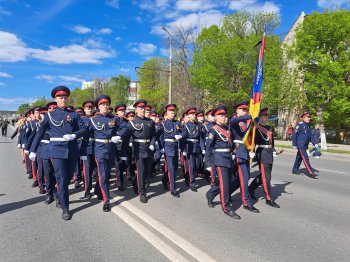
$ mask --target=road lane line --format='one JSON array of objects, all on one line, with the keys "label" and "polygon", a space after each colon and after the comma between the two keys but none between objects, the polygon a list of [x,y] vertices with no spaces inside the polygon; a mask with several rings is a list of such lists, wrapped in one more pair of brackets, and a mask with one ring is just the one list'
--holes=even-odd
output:
[{"label": "road lane line", "polygon": [[318,168],[315,169],[320,170],[331,172],[343,174],[345,174],[345,172],[330,170]]},{"label": "road lane line", "polygon": [[[131,212],[137,216],[146,223],[171,241],[185,251],[190,255],[199,261],[204,261],[208,262],[213,261],[217,261],[208,254],[201,250],[185,239],[180,236],[170,229],[155,219],[132,204],[128,202],[124,201],[120,205],[124,207]],[[116,201],[123,199],[117,195],[113,194]]]},{"label": "road lane line", "polygon": [[139,234],[154,247],[170,260],[173,261],[188,261],[188,260],[175,250],[167,244],[161,239],[145,227],[135,219],[125,212],[122,208],[118,206],[115,206],[111,209],[113,213],[114,213],[133,229]]}]

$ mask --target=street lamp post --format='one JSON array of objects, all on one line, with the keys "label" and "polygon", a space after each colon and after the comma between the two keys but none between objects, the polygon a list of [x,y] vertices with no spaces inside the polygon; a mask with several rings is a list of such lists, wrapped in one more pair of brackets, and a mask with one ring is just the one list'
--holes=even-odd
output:
[{"label": "street lamp post", "polygon": [[168,103],[171,104],[172,102],[172,37],[168,30],[163,26],[162,28],[169,36],[169,82],[168,99]]}]

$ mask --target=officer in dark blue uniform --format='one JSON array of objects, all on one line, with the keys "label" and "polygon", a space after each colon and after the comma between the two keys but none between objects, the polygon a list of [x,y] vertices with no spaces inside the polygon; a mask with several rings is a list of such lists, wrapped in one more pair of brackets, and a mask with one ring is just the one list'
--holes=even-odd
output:
[{"label": "officer in dark blue uniform", "polygon": [[[127,160],[126,177],[129,181],[133,181],[135,178],[135,172],[136,168],[135,159],[133,158],[132,143],[133,145],[132,141],[131,132],[129,138],[127,138],[123,139],[122,152],[123,150],[122,154],[124,154],[127,156]],[[130,112],[126,113],[126,117],[127,121],[134,121],[135,119],[135,112],[133,111],[128,111]],[[136,183],[133,184],[135,194],[138,194],[138,188]],[[129,147],[124,146],[124,142],[125,144],[127,142]]]},{"label": "officer in dark blue uniform", "polygon": [[232,208],[231,197],[230,198],[232,180],[233,166],[233,145],[230,133],[230,129],[227,125],[227,108],[224,106],[219,106],[214,109],[212,113],[215,118],[216,123],[210,130],[206,140],[206,151],[205,158],[210,161],[205,162],[207,168],[212,168],[212,165],[216,170],[218,175],[215,180],[212,186],[206,194],[209,204],[218,190],[220,191],[221,205],[224,213],[233,218],[240,219],[240,216],[235,213]]},{"label": "officer in dark blue uniform", "polygon": [[52,90],[51,94],[57,103],[57,107],[54,111],[46,113],[43,122],[38,130],[30,149],[31,152],[29,156],[33,161],[36,157],[37,149],[47,130],[49,131],[50,140],[49,147],[50,157],[53,164],[55,176],[58,183],[59,191],[59,196],[63,211],[61,219],[68,220],[72,217],[69,211],[69,195],[68,186],[73,174],[77,162],[79,157],[79,151],[76,139],[82,137],[87,131],[83,121],[78,114],[73,111],[67,109],[67,104],[70,91],[66,86],[58,86]]},{"label": "officer in dark blue uniform", "polygon": [[192,191],[197,192],[195,178],[200,170],[200,164],[201,154],[205,154],[205,147],[202,134],[201,136],[201,129],[199,124],[195,121],[196,119],[195,115],[197,110],[195,107],[187,109],[186,113],[189,117],[189,121],[182,126],[180,134],[181,134],[182,138],[185,142],[183,154],[186,154],[186,160],[187,160],[186,164],[189,176],[189,186]]},{"label": "officer in dark blue uniform", "polygon": [[[126,151],[130,149],[129,144],[130,135],[126,135],[122,140],[117,143],[116,150],[117,150],[116,157],[116,162],[115,169],[116,179],[119,192],[120,191],[124,191],[124,175],[123,175],[126,170],[128,165],[127,162],[128,162],[127,155]],[[119,103],[115,106],[114,110],[116,114],[115,113],[115,118],[116,118],[119,124],[119,129],[118,127],[117,133],[119,136],[119,132],[126,128],[128,122],[125,118],[126,103]]]},{"label": "officer in dark blue uniform", "polygon": [[[96,166],[95,157],[94,159],[93,150],[93,143],[92,138],[89,138],[89,134],[88,133],[83,137],[82,147],[84,144],[85,148],[83,148],[87,151],[85,152],[86,160],[82,160],[83,164],[83,168],[84,188],[84,198],[90,199],[92,196],[91,192],[92,186],[92,177],[93,171]],[[86,100],[88,101],[83,102],[82,106],[84,109],[85,116],[81,117],[83,121],[87,129],[90,123],[90,118],[92,117],[94,109],[94,101],[90,100]]]},{"label": "officer in dark blue uniform", "polygon": [[[249,152],[243,143],[243,138],[248,129],[252,119],[251,115],[248,114],[248,101],[242,101],[235,105],[236,115],[230,120],[230,124],[231,130],[233,136],[235,149],[235,160],[239,177],[242,199],[243,204],[244,208],[252,212],[259,213],[259,210],[254,207],[249,194],[248,188],[248,184],[250,173],[250,166],[249,159],[255,157],[254,153],[249,153]],[[232,187],[234,192],[238,187],[238,185]]]},{"label": "officer in dark blue uniform", "polygon": [[145,116],[145,108],[147,104],[147,100],[139,100],[134,103],[134,107],[136,108],[136,117],[134,121],[129,121],[128,126],[132,136],[133,146],[133,155],[135,159],[137,171],[136,180],[133,181],[134,186],[137,185],[139,196],[140,194],[140,202],[147,203],[146,190],[145,186],[147,173],[151,170],[153,157],[153,152],[155,148],[155,122]]},{"label": "officer in dark blue uniform", "polygon": [[34,127],[32,123],[33,119],[34,119],[33,114],[34,113],[32,108],[25,113],[26,120],[23,132],[22,139],[22,147],[24,151],[25,155],[25,165],[29,180],[30,178],[31,180],[34,176],[34,171],[32,166],[32,162],[29,158],[29,153],[27,149],[26,151],[26,144],[31,134]]},{"label": "officer in dark blue uniform", "polygon": [[165,107],[166,114],[164,115],[165,119],[160,125],[160,137],[159,141],[160,147],[162,152],[164,152],[166,163],[166,171],[163,176],[162,181],[164,189],[167,189],[167,184],[169,181],[171,194],[175,197],[180,197],[179,193],[176,190],[175,182],[177,169],[178,169],[178,162],[179,158],[178,153],[178,142],[182,137],[179,132],[180,128],[179,122],[175,120],[177,106],[174,104],[170,104]]},{"label": "officer in dark blue uniform", "polygon": [[293,132],[292,139],[293,147],[298,149],[295,161],[293,166],[292,173],[298,175],[301,162],[303,161],[308,173],[311,178],[315,178],[315,171],[310,164],[309,159],[307,152],[308,146],[311,141],[311,130],[309,126],[310,120],[310,113],[306,112],[299,117],[303,120],[297,124]]},{"label": "officer in dark blue uniform", "polygon": [[[203,137],[203,140],[206,141],[207,137],[212,126],[215,125],[215,121],[213,116],[212,115],[213,109],[209,109],[205,114],[206,118],[203,122],[201,133]],[[215,168],[210,168],[210,171],[207,171],[209,170],[205,168],[206,165],[204,165],[204,174],[206,180],[212,184],[214,182],[214,178],[216,173]],[[207,160],[209,159],[205,159],[205,156],[203,162],[209,161]]]},{"label": "officer in dark blue uniform", "polygon": [[[83,165],[81,160],[79,159],[77,163],[73,178],[74,182],[74,185],[76,189],[81,187],[81,183],[83,179],[82,176],[82,167]],[[82,107],[77,107],[73,109],[75,110],[74,111],[79,114],[82,119],[83,119],[84,115],[85,115],[84,110]],[[77,139],[79,151],[80,152],[81,147],[83,138],[82,136],[81,138]]]},{"label": "officer in dark blue uniform", "polygon": [[254,191],[256,189],[261,185],[263,185],[263,189],[265,194],[266,204],[272,207],[279,208],[280,206],[272,200],[271,191],[271,176],[273,164],[273,156],[277,154],[274,147],[274,132],[273,127],[267,125],[268,117],[268,108],[264,108],[260,110],[259,115],[260,119],[258,124],[256,124],[255,144],[257,148],[255,153],[257,162],[259,166],[260,173],[252,182],[249,186],[249,191],[251,198],[256,199]]},{"label": "officer in dark blue uniform", "polygon": [[[103,95],[96,97],[95,106],[99,109],[100,113],[94,117],[90,118],[90,124],[88,128],[90,136],[93,140],[93,150],[98,172],[98,179],[95,188],[95,193],[97,194],[98,198],[103,200],[103,211],[108,212],[111,210],[110,205],[109,184],[109,180],[111,168],[111,162],[115,160],[116,144],[121,140],[121,136],[117,136],[117,131],[119,127],[119,124],[113,115],[109,114],[109,107],[111,100],[109,96]],[[86,139],[82,147],[82,153],[84,156],[84,151],[86,143]],[[88,157],[83,157],[85,161]]]}]

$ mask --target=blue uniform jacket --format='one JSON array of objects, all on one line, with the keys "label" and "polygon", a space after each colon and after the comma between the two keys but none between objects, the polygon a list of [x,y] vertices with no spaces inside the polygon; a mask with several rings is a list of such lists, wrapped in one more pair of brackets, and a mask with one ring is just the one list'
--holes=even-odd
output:
[{"label": "blue uniform jacket", "polygon": [[[131,134],[131,138],[133,143],[133,154],[136,159],[143,158],[153,158],[153,152],[149,148],[150,145],[155,146],[156,138],[155,122],[150,119],[146,117],[142,118],[136,115],[135,120],[128,122],[128,129]],[[150,142],[145,143],[134,141],[138,139],[144,139]]]},{"label": "blue uniform jacket", "polygon": [[[252,119],[251,115],[247,115],[245,116],[235,117],[231,118],[230,122],[230,126],[232,133],[233,139],[238,141],[242,141],[244,135],[248,129],[249,125],[248,121]],[[241,158],[239,159],[249,160],[249,153],[247,149],[243,143],[234,142],[236,150],[236,157]]]},{"label": "blue uniform jacket", "polygon": [[317,144],[320,142],[320,130],[315,128],[314,127],[311,131],[311,140],[312,144],[316,145]]},{"label": "blue uniform jacket", "polygon": [[[202,151],[200,150],[205,150],[205,145],[201,131],[200,126],[197,122],[193,122],[189,121],[183,125],[180,131],[181,136],[182,134],[182,139],[185,143],[184,150],[188,154],[198,154]],[[198,142],[190,141],[190,139],[194,139]]]},{"label": "blue uniform jacket", "polygon": [[68,159],[68,154],[79,155],[78,145],[76,140],[86,134],[87,130],[85,126],[83,121],[78,113],[71,111],[66,108],[62,109],[58,107],[54,111],[46,113],[34,139],[30,149],[31,152],[37,152],[38,147],[41,141],[45,135],[47,129],[50,139],[55,138],[63,138],[64,135],[69,134],[76,134],[76,139],[71,141],[50,141],[49,146],[50,158]]},{"label": "blue uniform jacket", "polygon": [[[166,119],[165,121],[160,124],[160,140],[159,138],[160,145],[160,149],[164,149],[164,153],[166,156],[173,157],[177,155],[178,153],[178,141],[175,140],[175,135],[179,135],[180,126],[178,121]],[[169,141],[165,141],[166,138]]]},{"label": "blue uniform jacket", "polygon": [[[232,140],[230,134],[230,129],[226,126],[214,125],[210,130],[206,139],[205,167],[210,167],[211,165],[216,166],[231,168],[233,167],[233,162],[232,158],[233,146]],[[225,131],[226,132],[222,132],[222,130]]]},{"label": "blue uniform jacket", "polygon": [[311,130],[308,124],[303,121],[297,124],[293,131],[292,140],[293,146],[295,146],[298,148],[303,149],[307,149],[310,141],[311,141]]}]

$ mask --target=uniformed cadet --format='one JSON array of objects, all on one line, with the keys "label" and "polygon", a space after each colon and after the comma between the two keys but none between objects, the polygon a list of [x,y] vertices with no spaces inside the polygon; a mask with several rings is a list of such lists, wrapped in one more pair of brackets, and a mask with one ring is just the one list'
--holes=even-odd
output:
[{"label": "uniformed cadet", "polygon": [[218,190],[220,193],[221,205],[225,214],[236,219],[240,219],[240,216],[235,213],[232,208],[231,198],[230,196],[232,184],[233,162],[233,145],[230,133],[230,129],[227,125],[227,108],[224,106],[220,106],[215,108],[212,113],[215,118],[216,123],[210,130],[206,140],[206,151],[205,158],[209,160],[205,162],[207,169],[215,168],[217,172],[217,175],[212,186],[206,194],[208,202],[208,205],[212,205],[212,200]]},{"label": "uniformed cadet", "polygon": [[[133,157],[132,144],[132,139],[131,134],[130,136],[127,140],[129,147],[127,148],[125,148],[125,152],[123,152],[123,154],[126,153],[127,157],[127,162],[126,177],[129,181],[133,181],[135,178],[135,173],[136,167],[135,160]],[[128,111],[130,112],[126,113],[126,117],[127,121],[134,121],[135,119],[135,112],[133,111]],[[138,194],[138,189],[136,184],[137,183],[133,184],[135,194]],[[123,146],[122,149],[124,148]]]},{"label": "uniformed cadet", "polygon": [[166,169],[162,179],[163,187],[166,191],[168,188],[168,183],[169,181],[171,195],[175,197],[180,197],[180,196],[176,189],[175,183],[178,166],[179,157],[178,156],[178,142],[182,137],[180,134],[180,126],[179,122],[175,120],[177,106],[174,104],[170,104],[165,107],[166,112],[164,116],[165,120],[160,124],[160,146],[161,150],[164,154],[166,163],[165,162]]},{"label": "uniformed cadet", "polygon": [[[230,125],[234,140],[235,150],[235,161],[239,177],[242,199],[243,204],[244,208],[252,212],[259,213],[259,210],[254,207],[249,194],[248,188],[248,184],[250,173],[250,166],[249,159],[255,157],[254,153],[250,153],[245,146],[242,141],[245,134],[249,127],[250,122],[252,121],[252,117],[248,113],[248,101],[242,101],[234,106],[236,111],[236,115],[230,121]],[[236,184],[233,188],[233,192],[240,186]]]},{"label": "uniformed cadet", "polygon": [[195,116],[197,109],[195,107],[191,108],[186,111],[186,115],[190,118],[188,122],[183,124],[180,134],[181,134],[182,138],[185,142],[183,154],[186,158],[186,165],[189,178],[188,185],[193,192],[197,192],[196,185],[195,177],[196,177],[199,171],[200,167],[200,160],[201,158],[200,153],[205,154],[205,147],[204,143],[203,138],[200,133],[200,127],[198,123]]},{"label": "uniformed cadet", "polygon": [[[45,177],[46,197],[45,202],[47,205],[51,203],[55,200],[56,202],[56,206],[57,208],[61,208],[61,204],[59,198],[57,189],[56,184],[56,179],[54,175],[54,172],[52,162],[50,158],[50,151],[49,153],[50,148],[49,143],[50,143],[50,139],[48,130],[47,129],[44,136],[42,140],[41,138],[40,144],[41,148],[41,152],[39,156],[42,163],[43,168],[43,172]],[[48,112],[50,112],[54,111],[57,107],[57,103],[55,101],[51,102],[50,102],[46,105]],[[45,114],[43,118],[44,119],[45,118]]]},{"label": "uniformed cadet", "polygon": [[52,90],[51,95],[57,103],[57,107],[54,111],[46,113],[43,122],[38,130],[30,149],[30,159],[35,160],[38,147],[45,134],[46,130],[49,130],[50,141],[49,145],[50,157],[52,161],[55,175],[58,184],[59,192],[59,196],[63,211],[61,219],[68,220],[72,217],[69,211],[69,196],[68,185],[73,175],[74,169],[79,157],[79,151],[76,139],[82,137],[86,132],[86,128],[83,121],[78,114],[73,111],[67,109],[67,104],[70,91],[66,86],[57,86]]},{"label": "uniformed cadet", "polygon": [[[123,139],[117,143],[116,150],[117,148],[116,161],[115,169],[116,179],[119,192],[120,191],[124,191],[124,172],[126,172],[129,160],[126,152],[130,150],[129,143],[130,137],[129,133],[127,136],[123,137]],[[114,110],[116,114],[115,115],[119,123],[119,127],[117,131],[117,135],[124,128],[128,127],[127,126],[128,121],[125,118],[126,103],[119,103],[115,106]]]},{"label": "uniformed cadet", "polygon": [[308,146],[311,141],[311,130],[309,126],[310,120],[310,113],[306,112],[299,117],[303,120],[297,124],[294,130],[292,138],[293,147],[297,148],[297,153],[295,161],[293,166],[292,173],[298,175],[299,175],[299,170],[302,160],[304,164],[306,168],[308,173],[311,178],[315,178],[315,172],[316,170],[310,165],[309,158],[307,152]]},{"label": "uniformed cadet", "polygon": [[[203,121],[203,123],[201,133],[203,137],[204,141],[206,141],[206,139],[212,126],[215,125],[215,121],[213,115],[212,117],[212,113],[213,109],[209,109],[205,114],[205,115],[207,119]],[[207,165],[204,165],[204,169],[203,172],[206,180],[212,184],[214,181],[214,179],[216,172],[215,168],[211,168],[209,172],[205,167]],[[207,160],[204,156],[204,162],[209,160]]]},{"label": "uniformed cadet", "polygon": [[[117,131],[119,127],[119,124],[113,115],[109,114],[109,107],[111,100],[109,96],[101,95],[95,99],[95,106],[99,109],[100,113],[94,117],[90,118],[90,124],[88,128],[89,134],[93,141],[93,150],[98,172],[98,178],[95,187],[95,192],[98,198],[103,200],[103,211],[108,212],[111,210],[110,205],[109,180],[111,168],[111,162],[115,160],[116,144],[121,140],[121,136],[117,136]],[[84,155],[85,146],[87,141],[85,138],[81,154]],[[88,157],[82,157],[84,161]]]},{"label": "uniformed cadet", "polygon": [[157,167],[159,167],[161,158],[162,156],[161,148],[159,144],[161,124],[159,120],[159,116],[156,111],[151,111],[150,118],[151,120],[155,122],[156,138],[154,154],[153,158],[152,169],[152,177],[154,176],[153,173],[155,174],[157,170]]},{"label": "uniformed cadet", "polygon": [[262,184],[265,195],[266,204],[272,207],[279,208],[280,206],[273,201],[271,194],[271,176],[273,164],[273,156],[277,154],[274,147],[274,131],[271,126],[267,125],[268,117],[268,108],[264,108],[260,110],[259,115],[260,119],[258,124],[256,124],[255,144],[256,146],[256,159],[259,166],[260,173],[252,182],[249,186],[249,190],[250,196],[254,199],[256,199],[254,191],[256,189]]},{"label": "uniformed cadet", "polygon": [[[90,199],[92,196],[91,192],[92,188],[92,179],[93,171],[96,166],[95,157],[94,159],[93,150],[93,143],[92,139],[89,138],[89,134],[88,133],[84,136],[82,144],[83,143],[84,144],[86,152],[86,159],[81,161],[83,161],[83,168],[84,190],[84,198]],[[85,116],[81,118],[83,120],[86,127],[88,128],[88,127],[90,123],[90,118],[92,117],[94,108],[94,101],[90,100],[86,100],[88,101],[83,102],[82,106],[84,109]]]},{"label": "uniformed cadet", "polygon": [[145,185],[146,181],[147,171],[151,170],[153,157],[153,152],[155,148],[155,123],[150,119],[145,116],[145,108],[147,104],[146,100],[139,100],[134,103],[134,106],[136,110],[136,117],[134,121],[129,121],[128,126],[132,136],[133,148],[133,155],[135,159],[137,172],[136,178],[133,182],[134,188],[137,184],[138,193],[140,196],[140,202],[147,203],[146,189]]},{"label": "uniformed cadet", "polygon": [[30,136],[34,127],[33,128],[32,121],[34,120],[33,109],[29,109],[25,114],[26,120],[24,130],[22,137],[22,147],[24,151],[25,155],[25,165],[27,174],[29,179],[32,179],[34,175],[34,171],[32,167],[32,162],[29,158],[29,154],[27,153],[25,149],[26,143]]},{"label": "uniformed cadet", "polygon": [[[80,188],[81,186],[81,182],[83,181],[82,174],[82,169],[83,163],[82,165],[82,160],[79,159],[77,163],[76,169],[74,173],[73,179],[75,188]],[[83,119],[84,115],[85,115],[84,110],[82,107],[76,107],[74,110],[75,112],[79,114],[82,119]],[[79,151],[80,152],[81,147],[83,138],[82,136],[81,138],[77,139]]]}]

